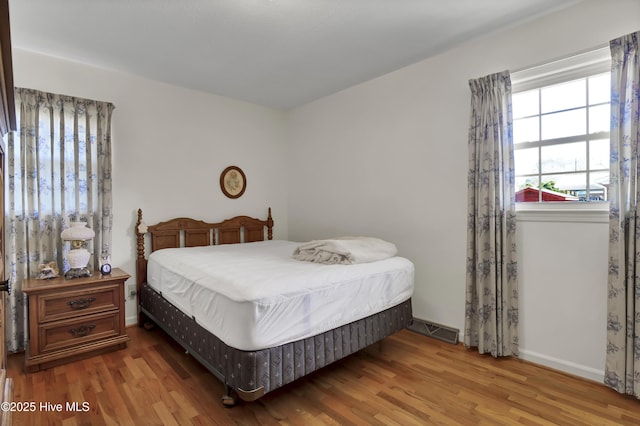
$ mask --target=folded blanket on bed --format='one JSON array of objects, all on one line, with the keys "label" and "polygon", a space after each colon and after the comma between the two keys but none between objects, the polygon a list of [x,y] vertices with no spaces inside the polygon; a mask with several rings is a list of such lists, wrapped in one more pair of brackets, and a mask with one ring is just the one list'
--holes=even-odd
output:
[{"label": "folded blanket on bed", "polygon": [[292,255],[294,259],[305,261],[328,264],[353,264],[373,262],[395,256],[397,253],[397,247],[392,243],[373,237],[340,237],[340,238],[321,240],[315,240],[302,244],[295,249]]}]

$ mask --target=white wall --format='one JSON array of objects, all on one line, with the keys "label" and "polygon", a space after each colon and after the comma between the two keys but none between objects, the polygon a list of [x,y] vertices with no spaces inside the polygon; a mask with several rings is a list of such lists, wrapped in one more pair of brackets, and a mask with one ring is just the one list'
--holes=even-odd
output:
[{"label": "white wall", "polygon": [[[268,206],[272,207],[275,224],[274,233],[276,238],[287,238],[287,219],[285,149],[282,112],[230,99],[181,88],[145,79],[14,49],[13,63],[16,86],[111,102],[115,105],[112,125],[114,210],[112,264],[134,275],[136,252],[134,229],[138,207],[143,209],[145,222],[151,224],[174,217],[186,216],[215,222],[239,214],[246,214],[262,218],[266,217]],[[242,168],[247,178],[247,189],[242,197],[234,200],[224,197],[219,186],[219,175],[228,165],[236,165]],[[127,301],[127,324],[135,321],[136,310],[134,298]],[[133,277],[127,284],[136,283]]]},{"label": "white wall", "polygon": [[[559,220],[546,221],[541,214],[519,214],[518,231],[520,285],[521,357],[542,364],[599,381],[603,380],[606,349],[608,229],[608,212],[587,217],[583,214],[565,212],[557,214]],[[578,219],[587,220],[586,222],[574,222]]]},{"label": "white wall", "polygon": [[[416,287],[413,301],[415,317],[463,329],[466,245],[467,139],[469,100],[468,80],[506,69],[514,71],[605,45],[611,39],[640,29],[640,2],[633,0],[598,1],[588,0],[567,10],[469,42],[445,53],[290,111],[287,117],[289,212],[289,238],[299,240],[357,233],[377,235],[395,242],[401,253],[416,264]],[[606,309],[606,223],[561,224],[520,222],[521,332],[523,357],[599,380],[604,367],[604,313]],[[555,274],[540,274],[540,265],[548,263],[545,254],[554,254],[553,264],[567,267]]]}]

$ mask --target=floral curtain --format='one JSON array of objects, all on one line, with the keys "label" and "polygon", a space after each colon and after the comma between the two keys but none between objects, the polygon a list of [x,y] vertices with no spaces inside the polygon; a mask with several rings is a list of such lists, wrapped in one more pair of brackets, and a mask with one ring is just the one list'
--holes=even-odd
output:
[{"label": "floral curtain", "polygon": [[75,220],[86,221],[96,234],[90,249],[94,254],[92,266],[96,267],[100,253],[110,253],[112,218],[111,174],[111,117],[114,106],[108,103],[59,95],[16,87],[15,92],[18,126],[18,131],[9,133],[7,141],[7,203],[5,207],[6,247],[6,273],[11,283],[11,292],[7,298],[6,325],[7,351],[14,352],[24,349],[27,337],[27,306],[21,290],[23,278],[38,276],[39,265],[54,261],[62,275],[66,270],[63,251],[69,250],[62,243],[59,233]]},{"label": "floral curtain", "polygon": [[469,154],[468,189],[467,266],[464,345],[470,347],[477,347],[480,353],[490,353],[493,357],[514,355],[518,354],[518,298],[517,277],[514,155],[512,131],[511,92],[510,74],[506,71],[470,81],[471,97],[471,111],[468,148]]},{"label": "floral curtain", "polygon": [[640,397],[640,214],[639,210],[640,194],[640,164],[638,151],[640,147],[640,58],[638,42],[640,31],[610,41],[612,59],[611,78],[611,140],[610,189],[609,268],[608,285],[607,350],[605,370],[605,383],[616,391]]}]

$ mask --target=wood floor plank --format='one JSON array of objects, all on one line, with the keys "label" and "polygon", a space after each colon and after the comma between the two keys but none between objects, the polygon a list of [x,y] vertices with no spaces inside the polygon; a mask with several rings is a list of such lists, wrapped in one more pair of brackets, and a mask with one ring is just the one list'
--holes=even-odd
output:
[{"label": "wood floor plank", "polygon": [[640,425],[640,400],[617,393],[601,384],[579,378],[513,358],[497,360],[457,345],[452,345],[407,331],[402,331],[382,342],[273,392],[252,403],[241,402],[234,408],[224,408],[219,400],[225,389],[218,380],[159,329],[149,331],[131,326],[127,331],[132,340],[125,349],[30,374],[24,374],[24,355],[16,354],[9,356],[8,375],[14,379],[14,401],[49,402],[53,404],[86,403],[89,411],[15,412],[13,418],[15,425],[341,425],[538,425]]}]

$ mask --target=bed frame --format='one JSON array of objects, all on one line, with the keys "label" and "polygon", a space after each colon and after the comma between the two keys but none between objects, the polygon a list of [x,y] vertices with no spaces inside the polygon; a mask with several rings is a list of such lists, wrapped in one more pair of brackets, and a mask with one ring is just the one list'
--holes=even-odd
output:
[{"label": "bed frame", "polygon": [[242,351],[229,346],[199,325],[195,319],[186,315],[146,284],[147,260],[145,256],[145,236],[150,233],[151,251],[165,248],[188,247],[264,241],[266,229],[267,240],[272,240],[273,219],[269,207],[267,220],[262,220],[245,216],[238,216],[215,224],[188,218],[178,218],[147,227],[142,220],[142,210],[139,209],[135,232],[137,237],[137,293],[139,309],[138,321],[140,326],[147,326],[150,321],[160,327],[201,363],[224,384],[226,393],[222,397],[223,404],[229,406],[235,405],[238,397],[244,401],[254,401],[267,393],[377,342],[409,325],[412,321],[412,308],[410,299],[384,311],[315,336],[275,347],[254,351]]}]

